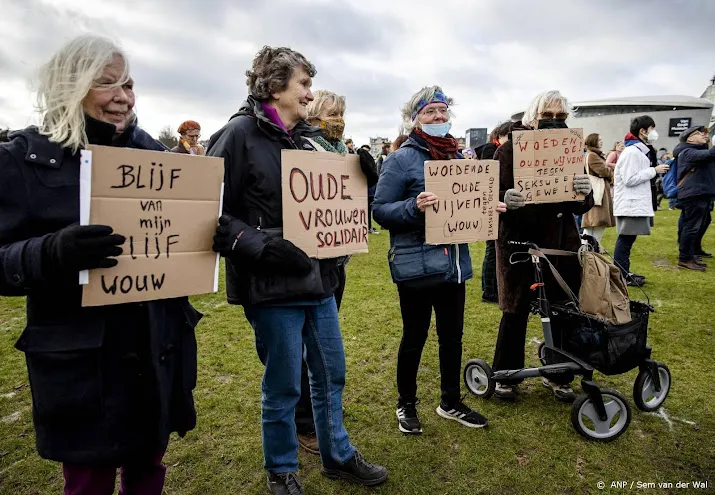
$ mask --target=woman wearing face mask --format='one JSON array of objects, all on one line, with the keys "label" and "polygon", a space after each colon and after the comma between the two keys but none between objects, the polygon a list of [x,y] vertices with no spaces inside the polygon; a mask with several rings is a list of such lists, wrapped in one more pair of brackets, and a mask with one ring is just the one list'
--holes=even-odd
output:
[{"label": "woman wearing face mask", "polygon": [[[397,285],[403,322],[403,335],[398,354],[397,371],[398,400],[396,412],[399,430],[406,434],[422,434],[422,426],[417,413],[417,377],[421,356],[427,338],[433,307],[436,317],[436,328],[438,337],[441,381],[441,402],[436,411],[442,417],[472,428],[481,428],[487,425],[487,419],[464,404],[460,393],[463,323],[464,325],[465,281],[472,277],[472,266],[467,244],[425,247],[425,209],[437,203],[439,197],[425,189],[424,161],[460,158],[458,141],[448,133],[451,127],[449,106],[454,102],[445,95],[439,86],[425,87],[414,95],[402,110],[403,124],[410,133],[406,143],[387,157],[383,165],[375,197],[375,219],[390,231],[391,257],[390,263],[408,265],[410,273],[432,273],[425,276],[403,280],[397,279],[393,270],[393,279]],[[409,252],[420,252],[417,257]]]},{"label": "woman wearing face mask", "polygon": [[172,152],[196,155],[204,155],[205,151],[202,145],[197,142],[200,137],[201,126],[197,122],[189,120],[182,123],[179,127],[177,132],[180,134],[179,144],[175,147],[171,149]]},{"label": "woman wearing face mask", "polygon": [[[318,90],[312,93],[314,98],[307,106],[307,122],[319,128],[324,132],[306,138],[317,151],[345,154],[349,152],[348,147],[343,143],[342,139],[345,126],[344,115],[346,104],[345,97],[326,90]],[[299,444],[304,450],[315,455],[320,453],[317,439],[310,394],[308,370],[305,360],[302,365],[301,384],[301,397],[296,407],[295,420]],[[359,157],[361,168],[366,175],[368,187],[374,186],[378,179],[374,160],[369,152],[363,149],[358,149],[356,153]],[[339,284],[334,294],[338,312],[340,309],[346,282],[346,266],[349,260],[348,255],[337,259]]]},{"label": "woman wearing face mask", "polygon": [[[530,288],[533,283],[533,269],[530,263],[510,264],[510,258],[513,253],[523,251],[523,247],[510,245],[508,241],[532,242],[543,248],[577,251],[581,245],[580,238],[573,215],[586,213],[594,205],[590,181],[587,174],[575,175],[573,183],[574,192],[585,195],[585,200],[557,203],[525,204],[524,196],[514,188],[512,132],[518,130],[567,128],[566,122],[569,106],[567,100],[558,91],[552,90],[537,95],[525,113],[521,122],[512,124],[508,141],[498,148],[493,159],[500,161],[500,194],[509,210],[500,217],[499,236],[496,242],[499,304],[503,312],[498,335],[493,365],[494,370],[523,369],[525,362],[525,340],[532,292]],[[573,376],[571,372],[543,378],[543,384],[552,390],[557,400],[571,402],[576,398],[570,386]],[[576,294],[580,283],[580,265],[575,257],[553,257],[552,262]],[[496,397],[513,400],[516,396],[516,385],[522,380],[502,380],[495,388]],[[547,270],[544,275],[550,296],[557,297],[560,289]]]},{"label": "woman wearing face mask", "polygon": [[626,278],[629,285],[642,286],[645,282],[645,276],[635,274],[630,271],[630,255],[632,247],[638,235],[650,235],[654,210],[651,182],[658,173],[664,173],[669,169],[669,165],[652,166],[653,158],[652,147],[648,145],[657,140],[658,136],[653,119],[645,114],[632,120],[629,133],[624,138],[626,147],[619,159],[615,168],[614,211],[618,236],[614,252],[614,259]]},{"label": "woman wearing face mask", "polygon": [[117,468],[121,470],[120,493],[161,495],[167,470],[161,462],[172,430],[182,435],[195,427],[196,417],[192,394],[196,381],[196,342],[193,330],[201,316],[189,303],[187,297],[100,307],[82,307],[78,271],[115,267],[126,238],[101,225],[79,225],[80,153],[88,144],[158,151],[166,149],[138,126],[134,112],[135,94],[126,54],[109,39],[86,34],[67,43],[40,69],[38,99],[43,124],[11,134],[11,141],[0,148],[0,296],[27,297],[27,325],[15,346],[25,354],[32,397],[37,450],[41,457],[62,463],[65,495],[109,495],[114,493]]}]

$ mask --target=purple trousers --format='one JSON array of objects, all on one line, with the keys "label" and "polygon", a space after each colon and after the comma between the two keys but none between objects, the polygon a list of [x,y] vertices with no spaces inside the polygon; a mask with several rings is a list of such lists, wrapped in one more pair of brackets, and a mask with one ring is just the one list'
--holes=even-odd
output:
[{"label": "purple trousers", "polygon": [[120,467],[121,477],[119,495],[161,495],[164,484],[166,468],[162,463],[164,453],[162,452],[145,461],[119,466],[102,466],[82,465],[63,463],[63,473],[65,482],[64,495],[112,495],[114,492],[117,468]]}]

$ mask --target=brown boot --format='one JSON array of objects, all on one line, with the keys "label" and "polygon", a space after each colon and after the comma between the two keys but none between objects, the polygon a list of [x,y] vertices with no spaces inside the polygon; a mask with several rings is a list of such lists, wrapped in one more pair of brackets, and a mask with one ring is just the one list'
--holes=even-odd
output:
[{"label": "brown boot", "polygon": [[699,271],[704,272],[706,269],[706,267],[697,263],[695,260],[690,260],[688,261],[679,261],[678,263],[678,267],[690,270]]},{"label": "brown boot", "polygon": [[311,433],[307,434],[297,434],[299,446],[309,453],[315,455],[319,455],[320,453],[316,433]]}]

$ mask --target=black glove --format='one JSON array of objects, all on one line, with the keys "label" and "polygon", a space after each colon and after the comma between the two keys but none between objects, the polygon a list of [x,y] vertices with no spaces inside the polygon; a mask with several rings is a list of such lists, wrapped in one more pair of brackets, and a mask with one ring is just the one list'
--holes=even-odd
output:
[{"label": "black glove", "polygon": [[230,256],[234,251],[245,229],[229,215],[222,215],[219,219],[219,225],[216,230],[213,240],[214,240],[212,248],[214,252],[218,252],[225,257]]},{"label": "black glove", "polygon": [[269,269],[281,273],[302,276],[309,274],[312,268],[312,263],[310,258],[301,250],[288,240],[278,238],[274,238],[267,242],[263,249],[260,261]]},{"label": "black glove", "polygon": [[368,187],[374,186],[377,182],[379,177],[378,176],[376,168],[376,164],[373,158],[368,151],[361,148],[357,150],[360,161],[360,166],[362,171],[366,177]]},{"label": "black glove", "polygon": [[52,234],[43,242],[42,257],[44,266],[48,267],[48,275],[53,278],[76,275],[81,270],[101,268],[109,268],[117,265],[118,261],[112,257],[120,256],[123,251],[120,246],[126,241],[125,236],[114,234],[112,227],[101,225],[93,225],[83,226],[75,224]]}]

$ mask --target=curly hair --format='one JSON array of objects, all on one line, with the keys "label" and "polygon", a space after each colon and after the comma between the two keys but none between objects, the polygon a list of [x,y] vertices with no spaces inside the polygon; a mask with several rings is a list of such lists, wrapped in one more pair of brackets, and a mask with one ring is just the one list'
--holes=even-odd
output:
[{"label": "curly hair", "polygon": [[255,56],[251,70],[246,71],[248,92],[252,96],[261,101],[266,101],[270,99],[272,94],[285,90],[295,69],[301,67],[313,78],[317,72],[314,65],[301,54],[286,47],[275,47],[264,46]]},{"label": "curly hair", "polygon": [[180,125],[177,130],[178,134],[183,135],[189,131],[190,130],[201,130],[201,127],[198,122],[190,120],[187,120]]}]

